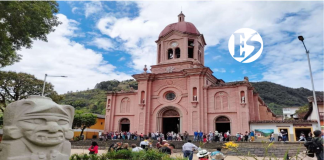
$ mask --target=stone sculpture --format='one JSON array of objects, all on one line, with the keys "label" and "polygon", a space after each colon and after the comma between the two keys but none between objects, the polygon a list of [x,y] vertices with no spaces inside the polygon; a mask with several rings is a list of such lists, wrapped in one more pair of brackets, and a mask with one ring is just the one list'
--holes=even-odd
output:
[{"label": "stone sculpture", "polygon": [[0,145],[0,160],[68,160],[71,152],[71,143],[67,140],[73,138],[73,130],[71,129],[74,116],[74,107],[67,105],[58,105],[49,98],[40,96],[30,96],[29,98],[11,103],[7,107],[4,113],[4,118],[3,139]]}]

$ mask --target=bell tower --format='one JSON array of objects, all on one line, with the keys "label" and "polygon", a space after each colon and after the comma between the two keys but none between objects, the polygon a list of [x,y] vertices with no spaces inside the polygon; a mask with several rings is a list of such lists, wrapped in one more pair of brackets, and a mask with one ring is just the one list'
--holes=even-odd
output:
[{"label": "bell tower", "polygon": [[193,24],[185,21],[185,15],[181,12],[178,16],[178,22],[170,24],[164,28],[164,29],[160,34],[158,40],[156,41],[157,45],[157,65],[185,62],[192,61],[204,65],[204,48],[206,44],[203,34],[201,34]]}]

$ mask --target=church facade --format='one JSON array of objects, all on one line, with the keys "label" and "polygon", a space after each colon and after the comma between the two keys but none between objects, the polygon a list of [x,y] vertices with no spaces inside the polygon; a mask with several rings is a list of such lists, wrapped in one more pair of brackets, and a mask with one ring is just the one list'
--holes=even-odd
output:
[{"label": "church facade", "polygon": [[165,133],[169,131],[181,132],[182,133],[186,131],[191,135],[195,131],[201,131],[205,132],[214,131],[224,132],[228,130],[232,133],[250,131],[249,121],[275,120],[276,116],[271,111],[262,100],[249,82],[247,77],[242,78],[242,81],[230,82],[226,82],[212,75],[212,70],[208,67],[204,66],[204,48],[206,44],[204,37],[191,22],[185,22],[185,15],[181,12],[178,16],[178,22],[168,25],[160,34],[156,41],[157,47],[157,64],[150,67],[152,72],[148,73],[145,65],[143,73],[133,75],[134,79],[138,82],[138,90],[115,92],[109,92],[107,95],[107,101],[105,123],[105,132],[114,131],[128,131],[142,133],[154,132],[159,131]]}]

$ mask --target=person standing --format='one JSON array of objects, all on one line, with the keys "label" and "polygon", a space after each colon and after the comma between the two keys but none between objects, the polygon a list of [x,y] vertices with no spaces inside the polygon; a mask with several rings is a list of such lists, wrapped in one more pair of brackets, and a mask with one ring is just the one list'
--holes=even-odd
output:
[{"label": "person standing", "polygon": [[306,141],[305,136],[303,132],[301,132],[300,136],[298,141]]},{"label": "person standing", "polygon": [[143,138],[144,141],[144,136],[142,132],[140,135],[140,140],[141,142]]},{"label": "person standing", "polygon": [[97,154],[98,152],[98,145],[94,140],[91,145],[88,149],[90,151],[89,154]]},{"label": "person standing", "polygon": [[203,135],[204,135],[202,131],[200,131],[199,134],[199,141],[203,141]]},{"label": "person standing", "polygon": [[[313,137],[311,141],[308,141],[304,144],[308,151],[308,155],[312,154],[316,153],[315,154],[317,158],[317,160],[323,160],[323,146],[324,146],[322,137],[320,136],[322,136],[322,132],[319,130],[315,130],[314,133],[314,139]],[[311,156],[312,157],[315,155]]]},{"label": "person standing", "polygon": [[219,134],[217,130],[216,129],[214,136],[215,136],[214,141],[218,142],[219,140]]},{"label": "person standing", "polygon": [[210,131],[209,134],[209,143],[211,143],[214,137],[213,133]]},{"label": "person standing", "polygon": [[219,134],[219,141],[222,142],[224,141],[223,133],[221,131]]},{"label": "person standing", "polygon": [[255,134],[254,136],[254,131],[252,131],[250,132],[251,142],[254,142],[255,136],[254,138]]},{"label": "person standing", "polygon": [[280,131],[278,134],[278,141],[282,141],[282,133]]},{"label": "person standing", "polygon": [[128,130],[127,133],[127,139],[130,140],[131,134]]},{"label": "person standing", "polygon": [[229,141],[230,137],[230,131],[229,130],[225,133],[227,134],[227,138],[226,141]]},{"label": "person standing", "polygon": [[286,132],[283,130],[281,130],[282,135],[283,139],[283,142],[286,142],[288,138],[287,136],[288,136],[287,132]]},{"label": "person standing", "polygon": [[244,137],[244,141],[247,142],[248,142],[248,140],[249,136],[247,131],[246,130]]},{"label": "person standing", "polygon": [[189,159],[190,160],[194,159],[193,158],[193,152],[196,150],[198,150],[198,147],[192,143],[191,144],[191,140],[187,140],[189,141],[183,145],[182,148],[183,153],[183,157],[186,158],[188,157]]},{"label": "person standing", "polygon": [[194,134],[194,141],[198,141],[198,131],[195,131]]},{"label": "person standing", "polygon": [[189,135],[187,131],[185,131],[184,135],[183,133],[184,141],[188,141],[188,137]]},{"label": "person standing", "polygon": [[307,141],[311,141],[313,137],[312,133],[310,132],[309,131],[308,136],[306,139]]},{"label": "person standing", "polygon": [[270,136],[270,142],[274,142],[275,137],[274,139],[274,133],[271,133]]}]

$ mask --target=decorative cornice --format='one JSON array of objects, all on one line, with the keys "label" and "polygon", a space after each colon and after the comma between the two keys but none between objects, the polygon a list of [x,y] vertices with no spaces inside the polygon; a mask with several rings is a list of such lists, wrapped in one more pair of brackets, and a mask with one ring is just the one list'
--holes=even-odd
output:
[{"label": "decorative cornice", "polygon": [[108,91],[107,94],[108,96],[112,96],[125,95],[133,95],[137,94],[137,90],[133,90],[135,91],[117,91],[119,92],[113,91]]}]

